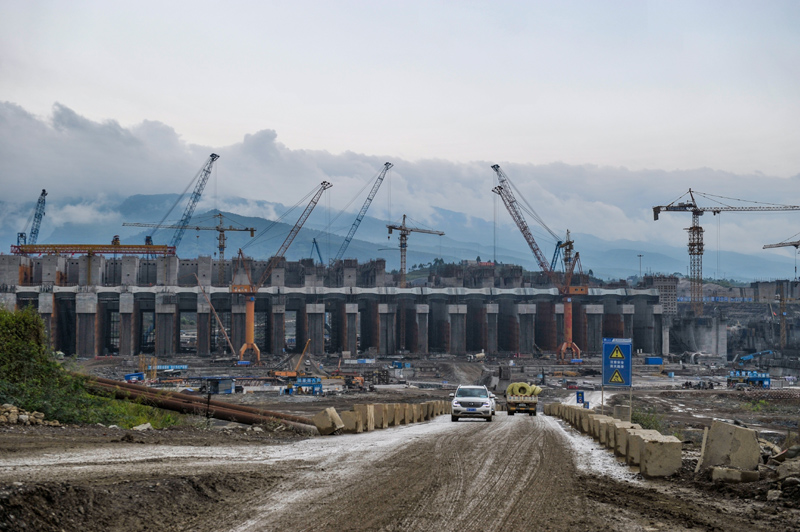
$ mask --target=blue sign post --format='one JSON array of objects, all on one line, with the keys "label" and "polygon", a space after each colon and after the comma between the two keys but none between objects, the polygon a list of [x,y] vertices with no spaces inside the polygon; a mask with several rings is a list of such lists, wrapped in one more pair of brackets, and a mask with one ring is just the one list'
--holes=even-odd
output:
[{"label": "blue sign post", "polygon": [[579,404],[583,404],[584,402],[584,392],[582,391],[577,391],[576,394],[576,403]]},{"label": "blue sign post", "polygon": [[626,387],[631,386],[632,364],[632,339],[607,338],[603,338],[603,386],[622,386]]},{"label": "blue sign post", "polygon": [[603,374],[601,392],[601,400],[604,408],[604,386],[628,387],[630,391],[629,403],[631,406],[630,410],[632,416],[632,340],[628,338],[603,338]]}]

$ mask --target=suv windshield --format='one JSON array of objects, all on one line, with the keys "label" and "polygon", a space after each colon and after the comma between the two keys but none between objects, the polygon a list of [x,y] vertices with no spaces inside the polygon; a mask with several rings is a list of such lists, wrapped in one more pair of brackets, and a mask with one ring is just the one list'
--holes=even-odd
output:
[{"label": "suv windshield", "polygon": [[471,397],[486,398],[488,397],[488,393],[485,388],[459,388],[456,393],[456,397]]}]

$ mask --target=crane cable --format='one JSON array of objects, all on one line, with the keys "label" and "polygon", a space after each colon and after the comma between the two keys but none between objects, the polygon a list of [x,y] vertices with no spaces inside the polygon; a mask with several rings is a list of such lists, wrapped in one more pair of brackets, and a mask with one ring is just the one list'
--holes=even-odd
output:
[{"label": "crane cable", "polygon": [[316,193],[319,188],[319,185],[317,185],[294,205],[269,224],[263,231],[242,246],[241,249],[243,250],[254,244],[267,234],[273,227],[280,223],[301,204],[306,203],[308,199]]}]

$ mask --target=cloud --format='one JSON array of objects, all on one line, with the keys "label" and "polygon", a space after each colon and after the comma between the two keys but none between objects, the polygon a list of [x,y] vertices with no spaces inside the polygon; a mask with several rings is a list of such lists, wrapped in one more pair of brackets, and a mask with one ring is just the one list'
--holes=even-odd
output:
[{"label": "cloud", "polygon": [[[395,163],[370,210],[370,216],[398,221],[403,214],[434,229],[442,219],[441,209],[463,213],[466,219],[498,220],[504,232],[516,233],[510,218],[491,191],[497,180],[490,164],[499,163],[525,198],[558,235],[568,230],[606,240],[661,241],[673,245],[685,245],[689,214],[664,214],[654,223],[651,206],[668,204],[690,188],[722,196],[778,203],[800,203],[800,176],[788,179],[757,174],[739,175],[707,168],[676,170],[631,170],[619,167],[554,163],[540,165],[490,161],[461,162],[436,159],[406,161],[388,154],[369,155],[351,151],[335,154],[326,151],[291,148],[280,142],[278,132],[267,128],[244,136],[242,141],[228,146],[200,146],[187,143],[171,126],[151,119],[128,127],[114,120],[96,122],[57,102],[49,117],[37,117],[14,103],[4,102],[0,104],[0,160],[4,161],[2,190],[6,209],[0,220],[6,237],[20,229],[41,188],[48,189],[48,223],[54,226],[90,221],[101,225],[116,222],[119,218],[110,206],[119,199],[134,194],[182,193],[212,151],[220,155],[197,212],[214,207],[246,215],[275,217],[260,201],[294,205],[324,179],[335,185],[320,202],[335,211],[347,207],[349,213],[335,223],[347,227],[364,200],[368,186],[387,161]],[[765,243],[781,240],[800,230],[798,213],[761,214],[724,214],[720,243],[721,248],[755,253]],[[716,236],[715,217],[704,216],[707,243]],[[721,204],[736,204],[732,200],[722,198]]]}]

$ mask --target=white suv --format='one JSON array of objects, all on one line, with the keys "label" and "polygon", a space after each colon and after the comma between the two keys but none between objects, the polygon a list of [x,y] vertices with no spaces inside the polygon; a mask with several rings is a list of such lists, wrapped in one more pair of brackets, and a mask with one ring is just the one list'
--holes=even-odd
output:
[{"label": "white suv", "polygon": [[451,421],[456,422],[462,417],[476,417],[483,418],[487,421],[491,422],[494,411],[492,395],[485,386],[465,386],[463,385],[458,387],[455,393],[451,393],[452,401]]}]

